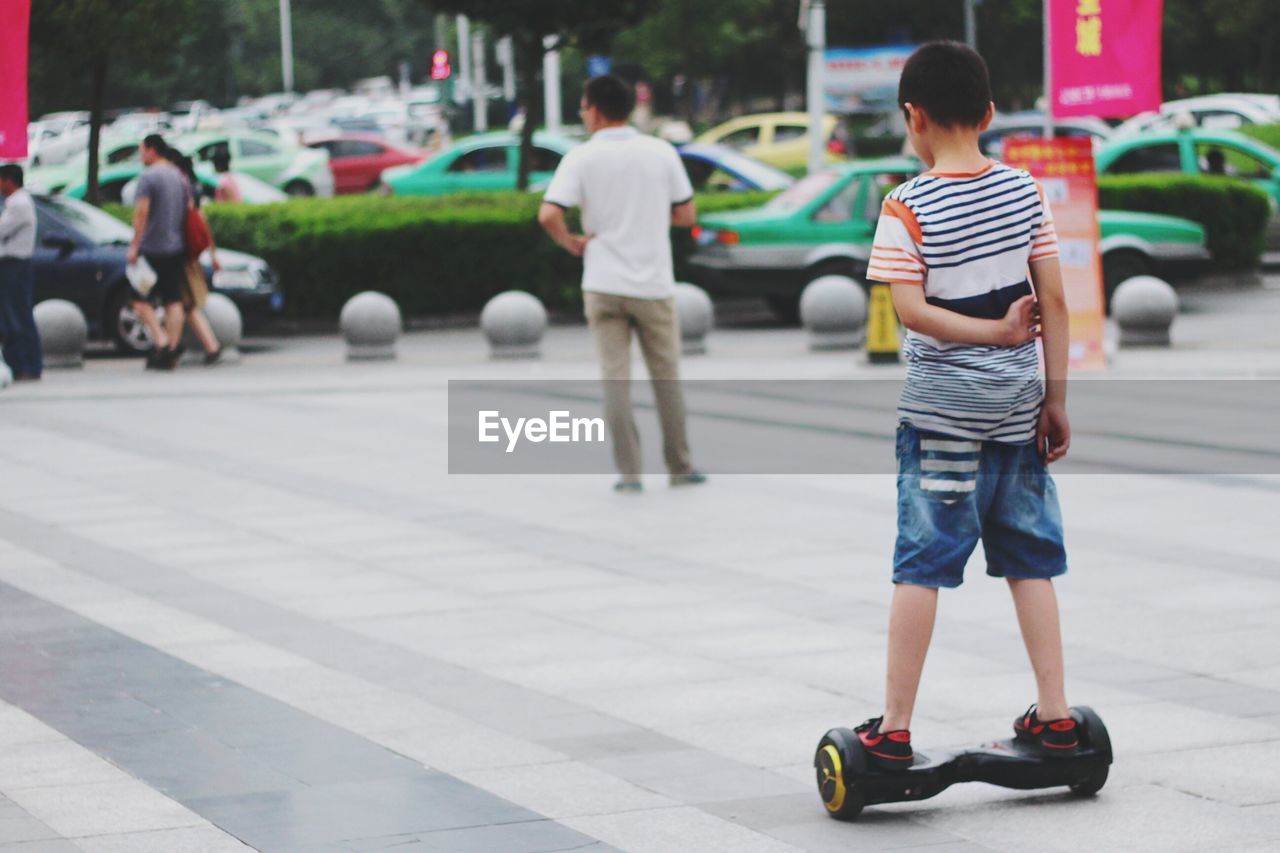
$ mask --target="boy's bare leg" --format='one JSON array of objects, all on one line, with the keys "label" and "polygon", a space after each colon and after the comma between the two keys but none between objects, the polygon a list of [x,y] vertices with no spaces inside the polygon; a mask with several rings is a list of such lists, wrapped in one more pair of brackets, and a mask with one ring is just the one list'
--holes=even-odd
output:
[{"label": "boy's bare leg", "polygon": [[1068,717],[1069,711],[1065,696],[1063,656],[1058,605],[1052,581],[1045,579],[1009,579],[1008,583],[1013,597],[1021,631],[1037,682],[1037,717],[1042,720],[1054,720]]},{"label": "boy's bare leg", "polygon": [[936,614],[938,589],[908,584],[896,584],[892,600],[889,626],[885,713],[880,731],[890,731],[909,728],[922,671],[932,634]]}]

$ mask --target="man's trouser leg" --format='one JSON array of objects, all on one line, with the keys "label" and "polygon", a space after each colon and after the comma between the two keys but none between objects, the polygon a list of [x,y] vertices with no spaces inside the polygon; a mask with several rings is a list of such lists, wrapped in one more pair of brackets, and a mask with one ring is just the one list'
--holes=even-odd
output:
[{"label": "man's trouser leg", "polygon": [[638,431],[635,424],[630,397],[630,362],[631,320],[624,308],[623,297],[584,291],[584,310],[600,357],[605,399],[605,417],[611,435],[615,463],[624,481],[639,482],[641,471],[641,455]]},{"label": "man's trouser leg", "polygon": [[32,307],[33,271],[30,259],[0,258],[0,334],[4,338],[3,351],[4,358],[15,375],[38,376],[42,373],[42,355],[40,339],[34,320]]},{"label": "man's trouser leg", "polygon": [[652,381],[663,436],[665,461],[670,475],[681,475],[693,472],[686,430],[686,415],[679,375],[679,363],[681,348],[680,332],[673,298],[658,300],[628,299],[627,303],[636,325],[642,354]]}]

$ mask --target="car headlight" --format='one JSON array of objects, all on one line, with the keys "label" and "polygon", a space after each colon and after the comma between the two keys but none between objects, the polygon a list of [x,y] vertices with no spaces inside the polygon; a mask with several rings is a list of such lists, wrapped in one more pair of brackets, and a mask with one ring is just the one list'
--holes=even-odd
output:
[{"label": "car headlight", "polygon": [[250,290],[256,288],[262,278],[261,271],[247,268],[239,269],[224,269],[213,272],[211,285],[217,290]]}]

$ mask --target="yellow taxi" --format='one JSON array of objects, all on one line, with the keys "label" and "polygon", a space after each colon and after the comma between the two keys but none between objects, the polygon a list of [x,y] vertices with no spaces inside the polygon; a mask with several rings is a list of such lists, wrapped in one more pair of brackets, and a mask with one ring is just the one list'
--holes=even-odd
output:
[{"label": "yellow taxi", "polygon": [[[695,141],[702,143],[716,143],[732,147],[747,155],[781,169],[802,169],[807,165],[809,144],[809,122],[807,113],[796,112],[744,115],[724,123],[700,135]],[[823,133],[826,145],[826,161],[830,163],[845,159],[847,154],[838,119],[828,114],[823,121]]]}]

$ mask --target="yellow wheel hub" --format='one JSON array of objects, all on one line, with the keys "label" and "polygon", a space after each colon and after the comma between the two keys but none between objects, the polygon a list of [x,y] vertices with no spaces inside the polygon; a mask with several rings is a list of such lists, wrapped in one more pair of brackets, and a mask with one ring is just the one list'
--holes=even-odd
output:
[{"label": "yellow wheel hub", "polygon": [[821,796],[828,811],[834,813],[838,812],[844,804],[847,792],[843,774],[843,769],[838,749],[832,744],[827,744],[819,751],[818,762],[818,782]]}]

